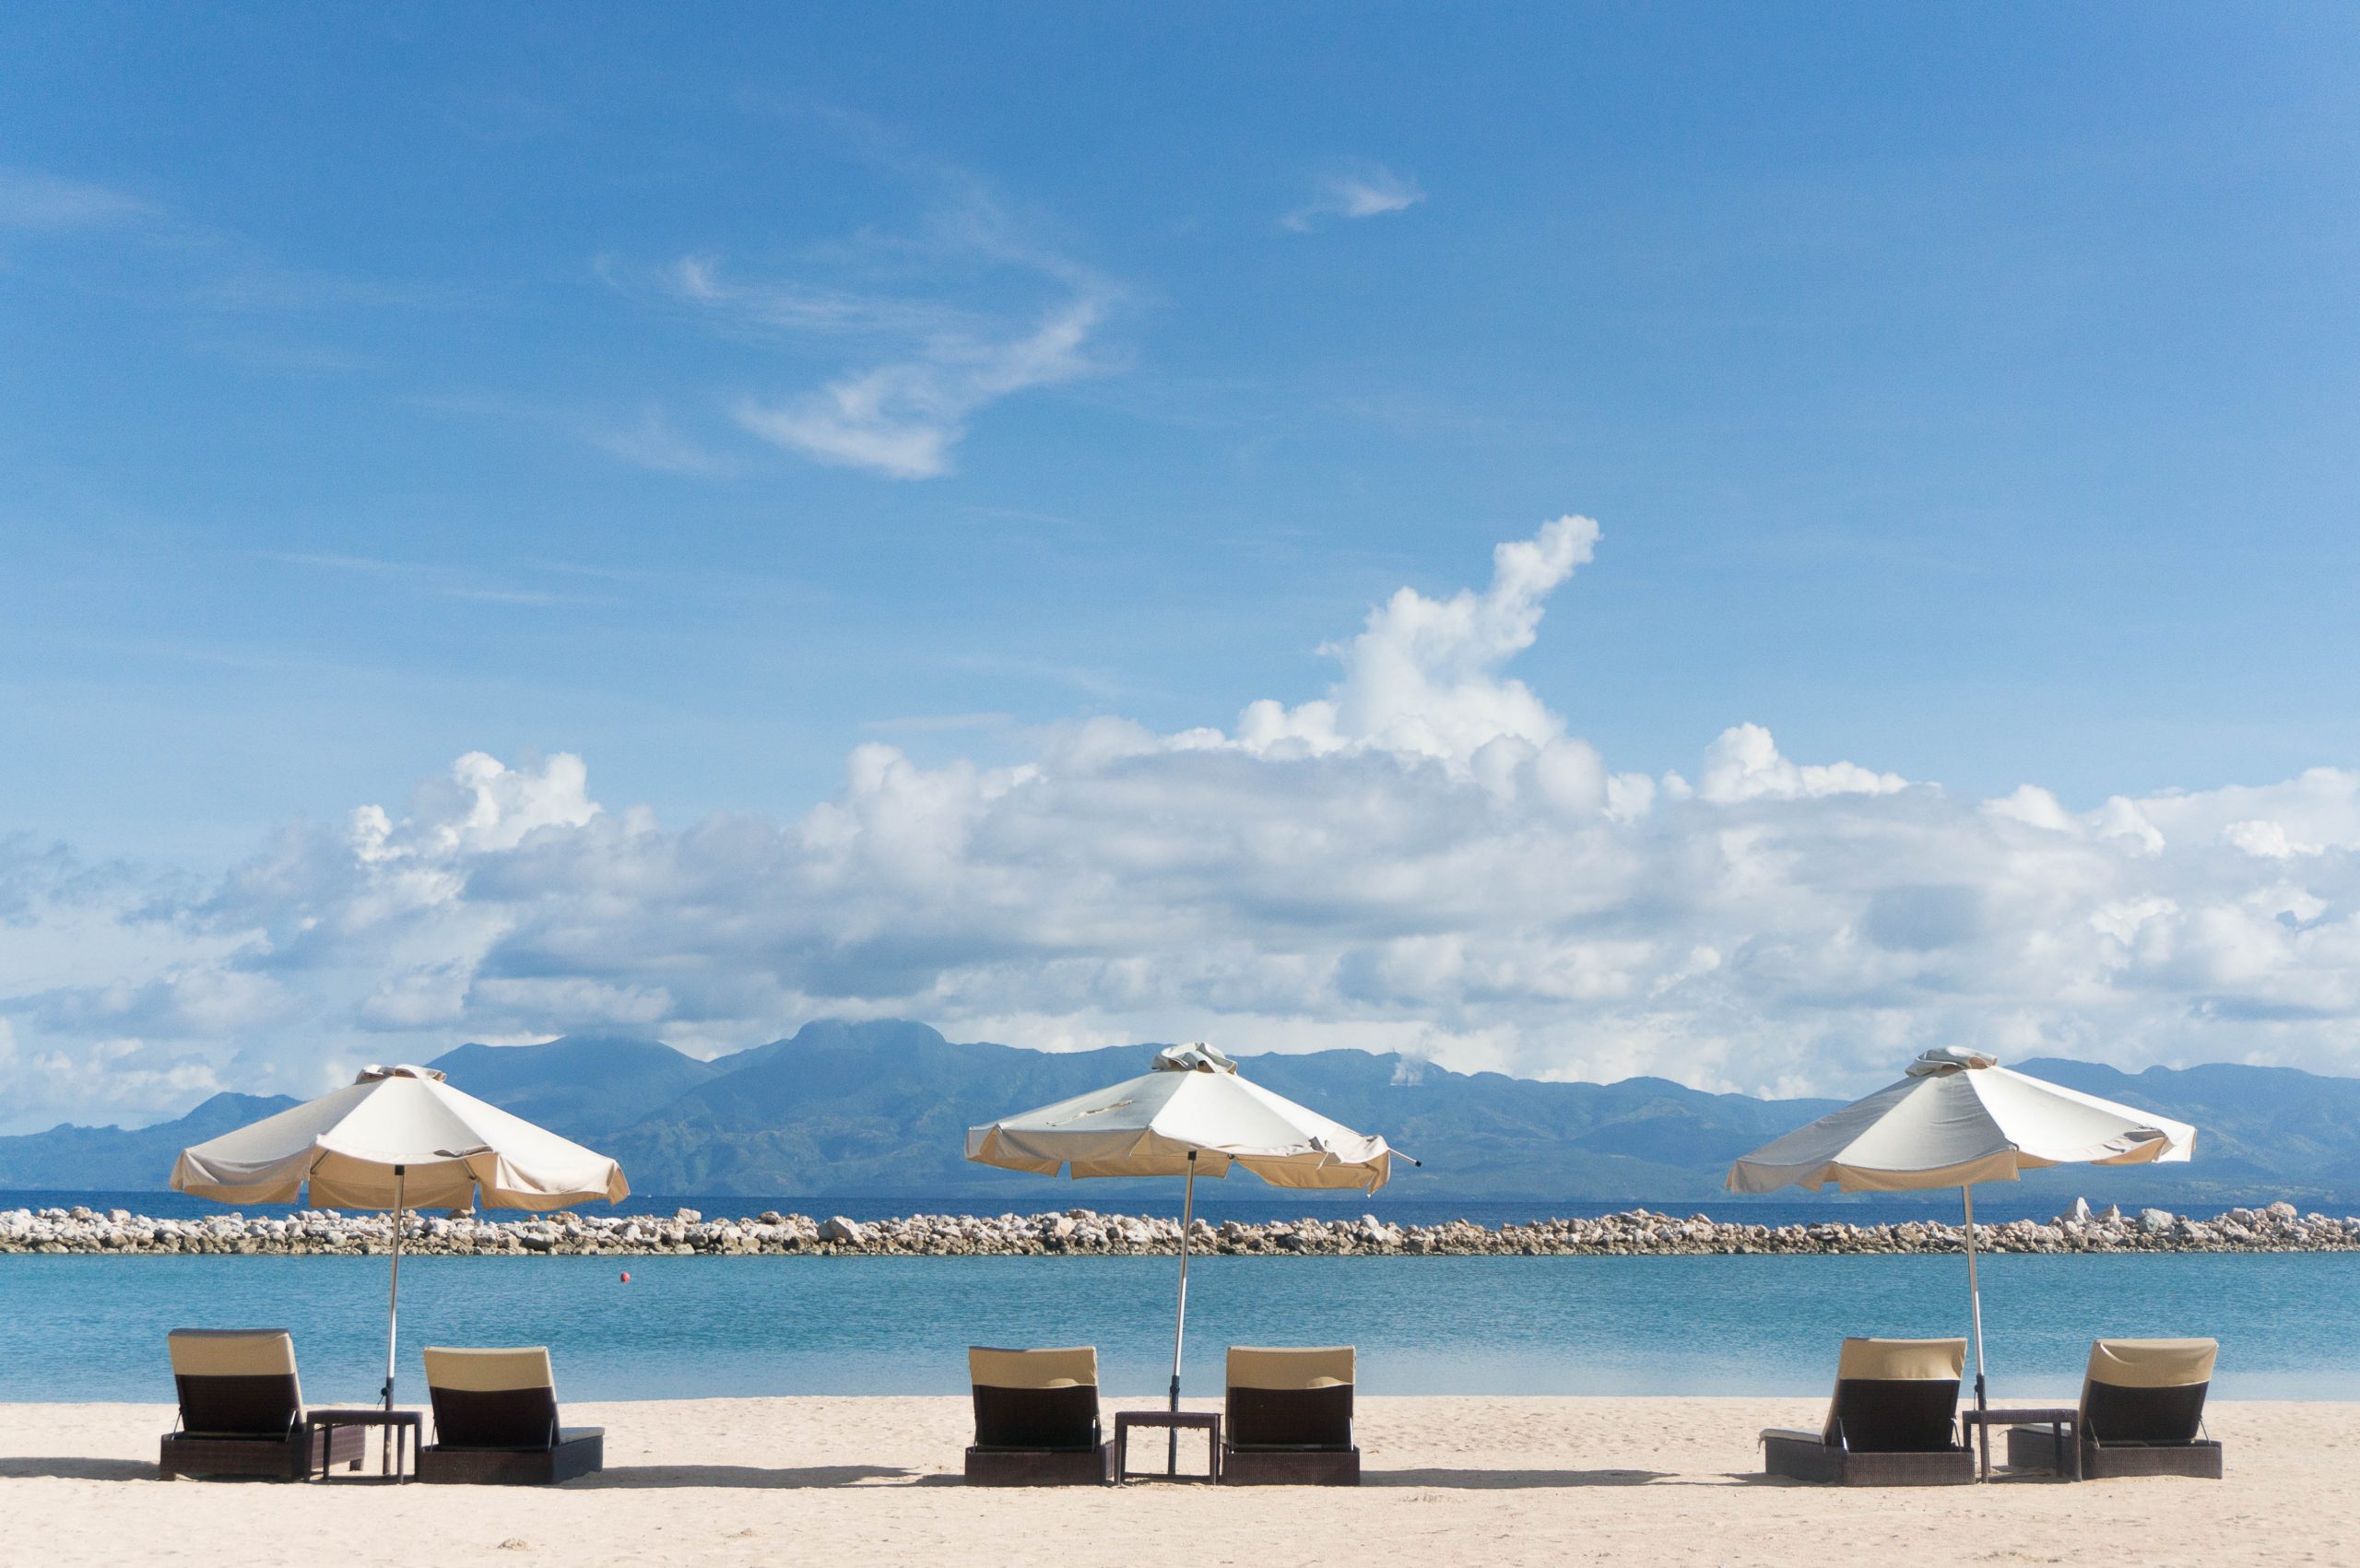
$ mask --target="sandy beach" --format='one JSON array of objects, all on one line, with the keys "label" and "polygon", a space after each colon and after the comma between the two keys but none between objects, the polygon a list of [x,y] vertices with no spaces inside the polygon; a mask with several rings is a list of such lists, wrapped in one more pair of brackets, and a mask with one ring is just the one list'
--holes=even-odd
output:
[{"label": "sandy beach", "polygon": [[569,1406],[566,1419],[608,1428],[608,1470],[557,1490],[154,1480],[155,1444],[172,1418],[164,1405],[0,1406],[0,1562],[242,1564],[605,1564],[899,1561],[1013,1568],[1156,1563],[1291,1565],[1363,1559],[1432,1567],[1563,1562],[1787,1565],[1918,1562],[2339,1563],[2360,1556],[2360,1517],[2348,1490],[2360,1460],[2360,1404],[2215,1402],[2209,1422],[2228,1451],[2225,1480],[2007,1481],[1987,1488],[1844,1491],[1761,1481],[1752,1434],[1763,1425],[1816,1422],[1820,1401],[1791,1398],[1366,1398],[1360,1421],[1367,1483],[1358,1491],[1133,1486],[1114,1490],[993,1491],[966,1489],[957,1476],[971,1418],[964,1398],[794,1397]]}]

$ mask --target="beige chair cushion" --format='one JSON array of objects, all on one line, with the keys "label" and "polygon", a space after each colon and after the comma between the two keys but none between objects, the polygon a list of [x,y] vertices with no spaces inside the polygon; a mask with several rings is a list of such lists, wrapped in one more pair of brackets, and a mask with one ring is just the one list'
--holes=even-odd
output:
[{"label": "beige chair cushion", "polygon": [[171,1370],[178,1376],[293,1376],[297,1369],[290,1332],[283,1329],[248,1330],[175,1329],[167,1336]]},{"label": "beige chair cushion", "polygon": [[553,1371],[546,1347],[473,1349],[430,1347],[423,1350],[429,1388],[484,1393],[553,1387]]},{"label": "beige chair cushion", "polygon": [[1965,1338],[1902,1339],[1847,1338],[1843,1341],[1839,1356],[1838,1380],[1899,1381],[1956,1379],[1962,1377],[1967,1347]]},{"label": "beige chair cushion", "polygon": [[1098,1376],[1095,1348],[1087,1346],[1032,1350],[1014,1350],[972,1347],[969,1352],[971,1378],[976,1386],[1006,1388],[1034,1389],[1098,1385]]},{"label": "beige chair cushion", "polygon": [[1355,1350],[1351,1346],[1333,1347],[1280,1348],[1232,1347],[1227,1355],[1227,1381],[1229,1387],[1270,1390],[1300,1390],[1350,1385],[1355,1382]]},{"label": "beige chair cushion", "polygon": [[2218,1341],[2211,1338],[2177,1338],[2174,1339],[2102,1339],[2094,1343],[2086,1372],[2088,1381],[2131,1388],[2164,1388],[2210,1383],[2217,1356]]}]

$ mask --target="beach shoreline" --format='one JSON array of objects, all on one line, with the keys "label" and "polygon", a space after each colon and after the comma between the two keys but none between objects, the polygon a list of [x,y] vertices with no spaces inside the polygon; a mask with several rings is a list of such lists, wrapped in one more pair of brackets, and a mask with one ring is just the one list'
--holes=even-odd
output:
[{"label": "beach shoreline", "polygon": [[[2223,1481],[2163,1479],[2068,1484],[2025,1478],[1982,1488],[1840,1490],[1764,1481],[1754,1435],[1764,1425],[1817,1425],[1825,1398],[1560,1397],[1364,1397],[1358,1415],[1366,1480],[1362,1489],[1214,1489],[1138,1483],[1115,1490],[980,1491],[959,1482],[972,1417],[964,1397],[774,1397],[569,1404],[565,1420],[605,1426],[607,1470],[555,1489],[155,1480],[156,1441],[173,1420],[169,1405],[0,1405],[0,1562],[74,1565],[138,1561],[253,1565],[776,1562],[863,1556],[974,1565],[1307,1562],[1371,1555],[1441,1567],[1573,1561],[1790,1566],[1904,1562],[2272,1563],[2349,1560],[2360,1539],[2346,1488],[2360,1453],[2360,1405],[2214,1401],[2207,1420],[2228,1454]],[[1161,1405],[1145,1397],[1107,1400],[1108,1410]]]},{"label": "beach shoreline", "polygon": [[[403,1251],[419,1256],[1162,1256],[1180,1251],[1180,1224],[1169,1217],[1107,1214],[1086,1208],[992,1216],[934,1213],[866,1221],[773,1211],[714,1219],[684,1208],[668,1217],[566,1212],[510,1220],[428,1211],[405,1218]],[[1863,1224],[1835,1220],[1776,1226],[1634,1209],[1618,1214],[1486,1226],[1461,1220],[1421,1226],[1362,1216],[1257,1222],[1198,1220],[1190,1233],[1190,1250],[1207,1256],[1564,1256],[1935,1254],[1964,1252],[1965,1226],[1921,1219]],[[391,1251],[393,1219],[386,1214],[312,1209],[261,1219],[230,1212],[193,1220],[78,1207],[0,1210],[0,1254],[371,1256]],[[1976,1226],[1977,1248],[2002,1255],[2360,1251],[2360,1217],[2331,1217],[2281,1202],[2201,1219],[2155,1208],[2060,1215],[2049,1223],[2023,1220]]]}]

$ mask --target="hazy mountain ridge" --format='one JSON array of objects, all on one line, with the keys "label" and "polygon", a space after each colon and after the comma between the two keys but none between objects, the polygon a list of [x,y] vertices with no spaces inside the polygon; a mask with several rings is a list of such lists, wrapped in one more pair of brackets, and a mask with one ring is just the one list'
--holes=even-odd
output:
[{"label": "hazy mountain ridge", "polygon": [[[460,1088],[620,1158],[637,1191],[794,1198],[835,1193],[890,1192],[993,1210],[1074,1202],[1070,1185],[973,1166],[962,1160],[965,1127],[1146,1071],[1151,1044],[1062,1054],[950,1040],[921,1023],[822,1020],[788,1038],[706,1062],[645,1038],[572,1037],[537,1046],[462,1045],[434,1061]],[[1705,1093],[1657,1078],[1593,1085],[1457,1073],[1393,1055],[1339,1050],[1242,1058],[1250,1077],[1427,1161],[1396,1178],[1392,1197],[1586,1202],[1724,1198],[1720,1180],[1730,1159],[1832,1109],[1837,1102]],[[2130,1074],[2095,1064],[2043,1058],[2012,1064],[2062,1084],[2194,1122],[2202,1132],[2192,1164],[2121,1173],[2076,1168],[2034,1174],[2028,1185],[2124,1201],[2360,1198],[2360,1080],[2228,1064]],[[292,1102],[222,1093],[176,1121],[136,1130],[65,1126],[0,1140],[0,1187],[161,1187],[179,1149]],[[1106,1203],[1137,1184],[1092,1183],[1080,1202]]]},{"label": "hazy mountain ridge", "polygon": [[0,1187],[18,1189],[137,1190],[164,1188],[181,1149],[298,1104],[295,1098],[222,1092],[212,1096],[178,1119],[141,1128],[89,1127],[63,1124],[43,1132],[0,1138]]}]

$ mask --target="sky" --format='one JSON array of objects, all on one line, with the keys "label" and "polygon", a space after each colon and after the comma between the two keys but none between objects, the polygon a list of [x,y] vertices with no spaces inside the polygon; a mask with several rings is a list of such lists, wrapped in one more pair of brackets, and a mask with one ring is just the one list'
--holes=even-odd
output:
[{"label": "sky", "polygon": [[29,4],[0,14],[0,1062],[19,1082],[0,1129],[173,1114],[218,1088],[311,1093],[365,1062],[597,1029],[727,1050],[827,1016],[914,1016],[959,1036],[1051,1047],[1205,1036],[1239,1051],[1353,1045],[1544,1077],[1661,1076],[1749,1092],[1865,1090],[1929,1043],[2145,1064],[2249,1059],[2360,1073],[2360,18],[2343,7],[1446,6],[238,7]]}]

